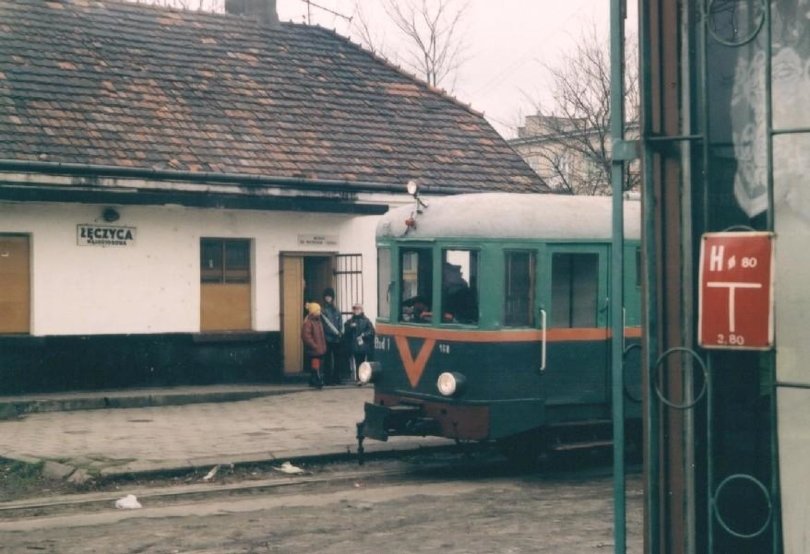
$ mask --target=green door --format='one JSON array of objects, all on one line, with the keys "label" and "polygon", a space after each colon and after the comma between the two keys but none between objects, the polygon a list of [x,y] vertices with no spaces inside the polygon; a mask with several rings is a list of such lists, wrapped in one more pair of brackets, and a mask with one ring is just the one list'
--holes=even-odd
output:
[{"label": "green door", "polygon": [[546,383],[549,405],[569,405],[588,404],[593,407],[592,417],[601,417],[607,408],[609,399],[608,344],[607,247],[600,245],[550,245],[545,256],[543,306],[545,312],[547,349]]}]

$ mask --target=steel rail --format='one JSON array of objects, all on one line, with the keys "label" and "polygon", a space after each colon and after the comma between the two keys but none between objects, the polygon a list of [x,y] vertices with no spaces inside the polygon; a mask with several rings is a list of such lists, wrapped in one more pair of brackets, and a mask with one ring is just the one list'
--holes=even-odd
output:
[{"label": "steel rail", "polygon": [[[409,473],[401,468],[396,470],[360,471],[331,476],[308,476],[268,479],[220,485],[199,483],[191,485],[174,486],[126,491],[137,496],[139,500],[167,498],[182,498],[225,493],[250,492],[302,485],[332,483],[337,483],[354,480],[404,475]],[[114,491],[61,496],[50,499],[23,500],[0,503],[0,513],[40,510],[99,504],[109,505],[123,495],[124,491]]]}]

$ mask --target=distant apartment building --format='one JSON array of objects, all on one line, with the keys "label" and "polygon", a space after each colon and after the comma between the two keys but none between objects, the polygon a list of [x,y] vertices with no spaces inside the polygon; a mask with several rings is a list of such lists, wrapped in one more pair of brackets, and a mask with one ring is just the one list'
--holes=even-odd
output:
[{"label": "distant apartment building", "polygon": [[[526,116],[523,126],[518,127],[518,136],[508,142],[514,149],[554,192],[569,194],[602,195],[610,193],[610,159],[611,145],[608,124],[595,124],[587,118],[573,118],[539,114]],[[634,189],[638,187],[639,171],[636,162],[630,165],[625,189]],[[627,135],[631,138],[638,133],[637,124],[630,124]]]}]

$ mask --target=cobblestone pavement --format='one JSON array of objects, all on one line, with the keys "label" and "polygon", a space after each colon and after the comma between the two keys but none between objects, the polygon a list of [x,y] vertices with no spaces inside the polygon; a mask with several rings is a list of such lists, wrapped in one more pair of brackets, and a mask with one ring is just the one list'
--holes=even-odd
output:
[{"label": "cobblestone pavement", "polygon": [[[72,466],[86,468],[104,474],[143,472],[204,466],[209,464],[247,462],[344,453],[356,450],[355,423],[363,418],[363,402],[371,399],[373,392],[371,388],[339,387],[320,391],[310,390],[243,401],[122,409],[112,409],[32,414],[22,419],[0,422],[0,456],[13,459],[56,460]],[[442,439],[396,438],[386,443],[366,442],[369,451],[451,443]]]}]

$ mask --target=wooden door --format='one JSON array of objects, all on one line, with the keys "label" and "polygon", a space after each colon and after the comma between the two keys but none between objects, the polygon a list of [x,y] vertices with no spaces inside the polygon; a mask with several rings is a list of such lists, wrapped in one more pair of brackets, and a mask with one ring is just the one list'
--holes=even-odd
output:
[{"label": "wooden door", "polygon": [[0,235],[0,333],[30,333],[30,245],[28,237],[19,235]]},{"label": "wooden door", "polygon": [[281,282],[281,292],[283,352],[283,369],[285,374],[296,374],[301,372],[303,368],[303,347],[300,337],[300,330],[303,322],[304,290],[304,259],[300,256],[294,256],[282,255],[281,262],[282,277]]}]

